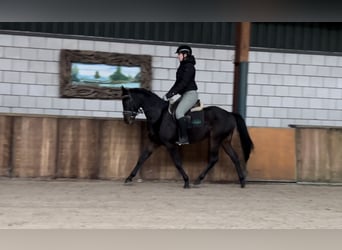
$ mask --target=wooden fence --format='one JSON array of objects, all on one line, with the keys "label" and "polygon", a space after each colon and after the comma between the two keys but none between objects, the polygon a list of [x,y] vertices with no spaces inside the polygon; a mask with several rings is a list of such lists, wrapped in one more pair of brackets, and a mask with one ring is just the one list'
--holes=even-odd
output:
[{"label": "wooden fence", "polygon": [[[144,121],[137,121],[132,125],[127,125],[120,119],[80,118],[40,116],[28,116],[0,115],[0,176],[7,177],[74,178],[107,179],[125,179],[133,168],[146,141],[146,125]],[[247,167],[248,171],[248,181],[303,181],[342,182],[341,152],[342,134],[342,129],[320,129],[310,130],[302,128],[248,128],[256,148],[252,153]],[[137,178],[152,180],[181,180],[181,176],[174,166],[165,148],[159,147],[145,163]],[[183,165],[191,180],[195,179],[206,166],[208,161],[208,139],[200,143],[182,146],[181,150]],[[234,165],[221,148],[219,162],[207,176],[206,181],[217,182],[233,182],[238,180]],[[242,153],[238,133],[234,133],[233,144],[241,159]]]},{"label": "wooden fence", "polygon": [[296,143],[297,159],[297,178],[299,182],[310,182],[333,183],[342,183],[342,128],[334,127],[320,127],[300,126],[296,126],[296,137],[297,145]]}]

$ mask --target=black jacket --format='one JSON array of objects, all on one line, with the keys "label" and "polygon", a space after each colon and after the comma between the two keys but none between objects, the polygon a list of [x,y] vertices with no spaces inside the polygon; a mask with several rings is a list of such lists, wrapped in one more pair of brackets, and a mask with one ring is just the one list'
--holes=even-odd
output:
[{"label": "black jacket", "polygon": [[173,96],[177,94],[181,95],[188,91],[193,90],[197,90],[198,88],[195,81],[195,73],[196,71],[194,65],[196,64],[194,56],[190,56],[185,60],[181,61],[176,74],[176,80],[174,84],[171,88],[166,95],[167,98],[171,98]]}]

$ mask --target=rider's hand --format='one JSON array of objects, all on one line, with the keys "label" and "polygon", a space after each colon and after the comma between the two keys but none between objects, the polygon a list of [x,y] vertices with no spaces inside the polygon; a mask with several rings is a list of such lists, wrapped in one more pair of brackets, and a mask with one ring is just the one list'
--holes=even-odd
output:
[{"label": "rider's hand", "polygon": [[175,94],[172,92],[167,92],[169,93],[165,93],[167,94],[165,95],[167,99],[168,99],[172,98]]},{"label": "rider's hand", "polygon": [[165,94],[162,99],[165,101],[169,101],[169,97],[168,99],[166,96]]}]

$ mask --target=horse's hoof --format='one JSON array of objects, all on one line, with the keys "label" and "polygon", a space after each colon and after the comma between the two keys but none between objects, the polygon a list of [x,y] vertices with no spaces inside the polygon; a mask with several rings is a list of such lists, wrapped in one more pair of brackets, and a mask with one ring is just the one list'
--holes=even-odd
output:
[{"label": "horse's hoof", "polygon": [[241,188],[245,188],[246,183],[245,180],[241,180],[240,183]]},{"label": "horse's hoof", "polygon": [[126,179],[124,183],[124,185],[129,186],[133,184],[132,180],[130,179]]},{"label": "horse's hoof", "polygon": [[199,185],[201,184],[201,180],[195,180],[193,184],[194,185],[200,186]]},{"label": "horse's hoof", "polygon": [[190,187],[189,183],[185,183],[187,184],[184,184],[184,189],[189,189]]}]

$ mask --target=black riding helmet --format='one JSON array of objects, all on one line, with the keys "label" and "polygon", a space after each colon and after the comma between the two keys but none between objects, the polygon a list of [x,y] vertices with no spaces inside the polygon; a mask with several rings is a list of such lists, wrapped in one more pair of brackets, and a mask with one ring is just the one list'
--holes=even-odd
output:
[{"label": "black riding helmet", "polygon": [[185,45],[182,45],[178,47],[175,53],[177,54],[181,53],[184,54],[188,54],[189,56],[192,55],[192,50],[189,46]]}]

